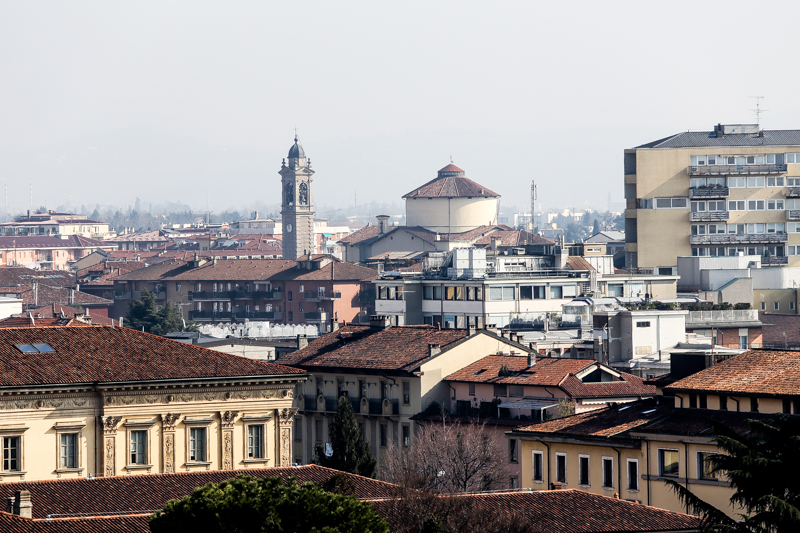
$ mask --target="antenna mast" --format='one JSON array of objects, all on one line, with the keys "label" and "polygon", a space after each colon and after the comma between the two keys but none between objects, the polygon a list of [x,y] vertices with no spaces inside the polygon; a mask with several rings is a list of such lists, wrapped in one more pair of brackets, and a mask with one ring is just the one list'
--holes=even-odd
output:
[{"label": "antenna mast", "polygon": [[760,115],[769,110],[761,109],[760,106],[760,100],[764,98],[764,96],[751,96],[750,98],[756,99],[756,108],[750,110],[756,115],[757,121],[757,125],[760,130]]},{"label": "antenna mast", "polygon": [[538,190],[534,180],[532,180],[531,185],[531,211],[530,228],[530,232],[533,233],[535,232],[535,216],[534,218],[535,210],[535,202],[537,199],[537,194]]}]

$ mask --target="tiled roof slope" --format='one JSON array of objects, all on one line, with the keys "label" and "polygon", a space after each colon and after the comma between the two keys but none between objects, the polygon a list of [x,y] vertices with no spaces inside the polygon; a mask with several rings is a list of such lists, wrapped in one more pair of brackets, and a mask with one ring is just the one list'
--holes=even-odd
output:
[{"label": "tiled roof slope", "polygon": [[293,352],[280,359],[281,364],[305,369],[326,368],[341,368],[410,371],[429,356],[429,344],[438,343],[443,351],[466,339],[468,335],[467,330],[451,329],[440,330],[430,326],[397,326],[382,330],[374,330],[367,326],[346,325],[334,332],[329,333],[316,339],[303,349]]},{"label": "tiled roof slope", "polygon": [[50,270],[35,270],[23,267],[4,266],[0,268],[0,286],[7,287],[18,285],[26,285],[35,282],[41,284],[45,284],[55,286],[73,286],[75,282],[74,274],[66,271]]},{"label": "tiled roof slope", "polygon": [[403,196],[404,199],[411,198],[455,198],[478,197],[491,197],[498,198],[500,195],[477,183],[463,176],[441,176],[432,180]]},{"label": "tiled roof slope", "polygon": [[596,269],[587,261],[583,257],[577,256],[570,256],[566,264],[571,270],[582,271],[592,271]]},{"label": "tiled roof slope", "polygon": [[727,393],[744,393],[764,395],[796,395],[800,385],[800,352],[769,350],[750,350],[680,380],[666,387],[665,390],[691,390]]},{"label": "tiled roof slope", "polygon": [[[303,373],[297,369],[235,356],[125,328],[100,326],[84,327],[16,328],[0,329],[0,361],[3,371],[0,375],[0,387],[26,386],[96,382],[105,383],[193,378],[197,379],[219,377],[283,375]],[[47,343],[56,351],[48,353],[22,353],[15,344]]]},{"label": "tiled roof slope", "polygon": [[[653,396],[658,392],[655,386],[645,384],[641,378],[622,372],[622,380],[607,382],[583,382],[573,374],[596,363],[593,359],[549,358],[538,357],[534,366],[528,368],[527,357],[491,355],[486,357],[450,375],[446,379],[450,381],[485,383],[493,383],[538,386],[558,387],[574,398],[585,398],[631,396]],[[514,376],[500,376],[499,371],[504,365]]]},{"label": "tiled roof slope", "polygon": [[19,249],[42,248],[61,248],[92,247],[116,249],[118,245],[113,243],[91,239],[75,235],[70,235],[63,239],[59,237],[45,236],[0,236],[0,248],[4,249],[15,248]]},{"label": "tiled roof slope", "polygon": [[639,146],[635,148],[679,148],[702,147],[727,147],[750,146],[800,146],[800,130],[762,130],[762,135],[752,134],[729,134],[718,138],[714,132],[683,132]]},{"label": "tiled roof slope", "polygon": [[[298,467],[250,468],[243,470],[228,470],[185,472],[136,476],[99,477],[92,479],[80,478],[64,480],[0,483],[0,496],[4,500],[18,490],[30,490],[34,518],[44,518],[49,514],[94,514],[114,512],[131,513],[161,509],[168,500],[190,495],[194,489],[212,482],[217,483],[243,475],[255,478],[279,477],[286,481],[293,476],[299,483],[308,482],[323,483],[339,471],[316,465],[307,465]],[[388,483],[351,474],[347,474],[354,483],[356,496],[361,499],[383,498],[393,496],[396,487]]]},{"label": "tiled roof slope", "polygon": [[0,320],[0,328],[33,327],[43,327],[84,326],[90,326],[89,322],[82,322],[74,318],[62,318],[58,317],[38,318],[31,318],[28,314],[18,317],[10,317]]},{"label": "tiled roof slope", "polygon": [[266,280],[285,270],[295,267],[297,261],[281,259],[265,259],[243,260],[218,260],[215,265],[212,260],[196,268],[187,269],[182,272],[164,277],[173,280],[190,280],[194,281],[213,280],[239,280],[243,281],[252,280]]},{"label": "tiled roof slope", "polygon": [[380,234],[380,230],[379,226],[370,224],[361,228],[345,237],[339,241],[340,243],[353,245],[378,236]]},{"label": "tiled roof slope", "polygon": [[57,518],[40,520],[33,520],[9,514],[4,512],[0,512],[0,530],[4,533],[149,533],[149,518],[152,513],[145,513],[123,516]]},{"label": "tiled roof slope", "polygon": [[492,240],[499,237],[501,240],[499,245],[503,247],[518,246],[523,246],[527,244],[554,244],[554,241],[532,233],[522,230],[505,230],[503,231],[494,231],[489,235],[479,238],[474,244],[477,246],[491,245]]},{"label": "tiled roof slope", "polygon": [[[514,514],[519,516],[527,522],[531,533],[626,533],[699,531],[703,521],[697,517],[574,489],[544,491],[465,494],[451,497],[468,500],[471,505],[487,512],[513,509]],[[379,513],[392,521],[402,520],[404,516],[392,516],[394,500],[385,500],[371,503]]]},{"label": "tiled roof slope", "polygon": [[58,305],[78,305],[102,307],[111,307],[114,301],[80,291],[64,287],[58,287],[47,285],[38,285],[36,288],[31,284],[21,286],[0,287],[0,294],[13,294],[22,299],[24,306],[38,306],[55,304]]},{"label": "tiled roof slope", "polygon": [[323,281],[327,280],[332,281],[365,281],[375,279],[380,275],[376,270],[352,263],[345,262],[332,261],[318,270],[307,270],[298,266],[280,272],[271,277],[272,280],[282,280],[287,281],[292,280],[315,281],[313,280]]}]

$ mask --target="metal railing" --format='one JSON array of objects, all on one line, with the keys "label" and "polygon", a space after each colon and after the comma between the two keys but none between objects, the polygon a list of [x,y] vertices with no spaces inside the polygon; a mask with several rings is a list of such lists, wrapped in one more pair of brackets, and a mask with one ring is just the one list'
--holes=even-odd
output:
[{"label": "metal railing", "polygon": [[114,291],[114,299],[131,299],[132,295],[132,291]]},{"label": "metal railing", "polygon": [[786,192],[786,197],[789,198],[800,198],[800,187],[787,187]]},{"label": "metal railing", "polygon": [[707,187],[689,188],[689,198],[727,198],[730,192],[728,187],[720,186],[715,186],[713,187]]},{"label": "metal railing", "polygon": [[725,221],[729,220],[730,216],[728,211],[707,211],[703,212],[691,212],[690,217],[691,221]]},{"label": "metal railing", "polygon": [[690,311],[686,319],[686,324],[699,324],[711,322],[747,322],[758,321],[758,312],[755,308],[748,310],[721,310],[699,311]]},{"label": "metal railing", "polygon": [[765,164],[757,165],[753,164],[751,165],[719,165],[689,166],[689,176],[727,175],[750,174],[778,174],[787,172],[787,164]]},{"label": "metal railing", "polygon": [[788,242],[788,234],[784,232],[765,234],[721,234],[699,235],[694,235],[690,237],[690,244],[762,244],[783,243]]},{"label": "metal railing", "polygon": [[318,292],[303,292],[304,300],[309,301],[319,301],[326,300],[341,299],[342,295],[340,291],[330,291],[322,293]]},{"label": "metal railing", "polygon": [[304,319],[308,321],[309,320],[323,320],[327,319],[327,313],[325,312],[304,312]]},{"label": "metal railing", "polygon": [[229,320],[233,317],[231,312],[212,311],[200,311],[194,310],[189,312],[189,318],[192,320]]},{"label": "metal railing", "polygon": [[283,320],[283,313],[278,311],[271,311],[269,312],[237,312],[233,313],[235,319],[239,320],[243,319],[256,320]]}]

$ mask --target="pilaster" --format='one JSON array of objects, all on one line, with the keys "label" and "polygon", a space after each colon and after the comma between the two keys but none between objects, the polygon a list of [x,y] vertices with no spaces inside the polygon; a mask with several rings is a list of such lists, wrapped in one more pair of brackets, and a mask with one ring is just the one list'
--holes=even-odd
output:
[{"label": "pilaster", "polygon": [[162,425],[162,429],[161,433],[162,437],[163,463],[163,472],[167,473],[171,473],[175,472],[175,428],[181,415],[180,413],[167,413],[161,415]]},{"label": "pilaster", "polygon": [[233,434],[234,424],[239,412],[237,411],[220,412],[221,428],[221,449],[222,453],[221,470],[233,470]]},{"label": "pilaster", "polygon": [[103,467],[104,477],[113,477],[116,473],[116,468],[115,464],[116,456],[116,434],[118,426],[122,419],[122,416],[105,416],[101,418],[103,430],[103,458],[104,456]]},{"label": "pilaster", "polygon": [[276,466],[289,466],[292,462],[292,446],[293,438],[292,434],[294,417],[298,410],[297,408],[285,408],[277,411],[278,416],[276,418],[277,422],[276,456],[278,460]]}]

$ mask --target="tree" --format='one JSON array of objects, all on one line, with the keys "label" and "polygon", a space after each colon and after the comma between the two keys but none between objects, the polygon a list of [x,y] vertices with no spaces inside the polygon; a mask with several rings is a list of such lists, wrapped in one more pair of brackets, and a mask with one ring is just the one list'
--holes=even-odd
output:
[{"label": "tree", "polygon": [[140,330],[157,335],[164,335],[172,332],[183,331],[183,320],[179,309],[169,302],[164,307],[159,307],[156,303],[155,294],[145,290],[142,294],[141,300],[131,302],[126,319],[129,328]]},{"label": "tree", "polygon": [[198,531],[213,533],[245,533],[258,532],[265,533],[316,532],[335,533],[356,532],[389,533],[388,524],[376,513],[368,502],[361,502],[354,496],[329,493],[314,483],[298,484],[292,477],[286,485],[279,477],[257,479],[241,476],[218,484],[211,483],[194,491],[192,495],[179,500],[172,500],[166,503],[163,510],[154,514],[150,519],[149,525],[152,533],[194,533]]},{"label": "tree", "polygon": [[338,400],[337,412],[329,428],[331,451],[329,456],[323,444],[316,444],[315,453],[320,465],[345,472],[372,478],[376,476],[376,468],[377,462],[356,421],[350,400],[342,395]]},{"label": "tree", "polygon": [[508,488],[509,473],[506,460],[505,438],[491,433],[485,423],[429,423],[415,434],[413,445],[409,447],[396,444],[390,445],[382,461],[381,478],[405,487],[442,494],[469,492]]},{"label": "tree", "polygon": [[731,519],[723,512],[704,501],[679,484],[673,481],[666,482],[689,509],[705,519],[707,531],[719,532],[776,533],[800,532],[800,457],[797,452],[797,446],[800,439],[800,420],[783,415],[771,421],[746,420],[746,432],[737,433],[728,427],[717,425],[714,441],[722,453],[711,455],[708,460],[712,473],[726,476],[735,488],[730,504],[745,511],[740,520]]},{"label": "tree", "polygon": [[595,235],[601,232],[601,227],[599,222],[598,219],[595,219],[593,224],[592,235]]}]

